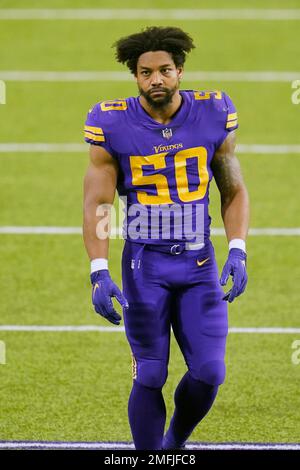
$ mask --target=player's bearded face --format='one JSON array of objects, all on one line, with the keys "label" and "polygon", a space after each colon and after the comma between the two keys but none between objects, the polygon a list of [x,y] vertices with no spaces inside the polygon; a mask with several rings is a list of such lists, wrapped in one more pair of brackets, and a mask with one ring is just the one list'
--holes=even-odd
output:
[{"label": "player's bearded face", "polygon": [[181,68],[177,68],[170,54],[165,51],[150,51],[140,55],[137,65],[137,72],[136,76],[138,88],[141,96],[144,97],[148,104],[153,108],[160,109],[165,107],[171,103],[175,94],[178,90],[182,71]]}]

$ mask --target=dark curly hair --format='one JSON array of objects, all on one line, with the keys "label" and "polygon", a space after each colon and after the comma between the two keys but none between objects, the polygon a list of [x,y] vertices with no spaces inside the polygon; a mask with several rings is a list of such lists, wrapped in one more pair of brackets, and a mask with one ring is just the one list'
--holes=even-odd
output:
[{"label": "dark curly hair", "polygon": [[139,33],[137,33],[121,38],[112,45],[116,48],[116,57],[117,61],[126,65],[135,76],[137,72],[137,63],[140,55],[146,52],[162,50],[170,53],[176,66],[176,67],[183,66],[186,58],[186,54],[190,52],[194,47],[193,40],[189,35],[179,28],[175,27],[157,27],[153,26],[145,29]]}]

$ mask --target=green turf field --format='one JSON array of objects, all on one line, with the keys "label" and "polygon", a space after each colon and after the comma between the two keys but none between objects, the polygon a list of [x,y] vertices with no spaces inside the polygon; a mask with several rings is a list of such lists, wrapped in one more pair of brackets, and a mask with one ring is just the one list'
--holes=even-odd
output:
[{"label": "green turf field", "polygon": [[[127,400],[131,385],[131,355],[123,332],[16,332],[0,330],[0,340],[6,344],[6,364],[0,364],[0,440],[131,441],[127,416]],[[227,359],[227,378],[210,413],[192,435],[191,440],[213,442],[300,442],[300,409],[298,405],[300,367],[291,362],[293,340],[300,339],[300,334],[232,334],[228,338]],[[80,235],[22,235],[0,234],[1,285],[0,316],[2,325],[110,325],[93,312],[90,302],[89,263]],[[76,21],[0,20],[0,71],[126,71],[114,59],[111,44],[118,38],[151,24],[167,25],[169,21]],[[88,160],[87,153],[0,153],[0,226],[47,226],[80,227],[82,218],[82,180]],[[83,123],[89,107],[97,101],[136,94],[135,82],[53,82],[7,81],[7,105],[0,105],[0,143],[81,143]],[[300,71],[299,21],[186,21],[171,21],[194,36],[197,47],[186,64],[187,71]],[[250,236],[248,242],[248,260],[249,282],[246,293],[230,306],[230,327],[300,327],[299,307],[300,299],[299,236]],[[183,87],[201,89],[222,89],[229,94],[238,108],[240,123],[238,138],[240,144],[300,144],[300,107],[291,103],[291,82],[194,82],[184,81]],[[299,186],[300,154],[257,154],[239,155],[251,200],[251,228],[299,228]],[[298,8],[300,1],[258,0],[199,1],[185,0],[184,8]],[[94,0],[12,1],[0,0],[0,8],[105,8],[108,3]],[[164,389],[169,421],[172,411],[172,394],[186,367],[174,342],[172,350],[168,382]],[[180,1],[118,0],[109,8],[183,8]],[[122,241],[114,239],[111,243],[110,266],[112,277],[120,284],[120,261]],[[213,183],[211,190],[211,212],[214,229],[222,226],[219,210],[219,196]],[[213,239],[220,270],[226,259],[227,245],[225,238],[216,235]]]}]

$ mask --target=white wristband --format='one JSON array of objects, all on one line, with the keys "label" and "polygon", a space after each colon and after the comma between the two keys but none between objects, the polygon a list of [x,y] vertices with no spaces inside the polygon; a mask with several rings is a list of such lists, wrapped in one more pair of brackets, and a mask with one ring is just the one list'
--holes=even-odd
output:
[{"label": "white wristband", "polygon": [[244,240],[242,239],[236,238],[231,240],[230,239],[229,246],[229,250],[233,248],[238,248],[242,250],[246,253],[246,244]]},{"label": "white wristband", "polygon": [[99,258],[91,260],[91,273],[101,270],[107,270],[108,268],[108,260],[104,258]]}]

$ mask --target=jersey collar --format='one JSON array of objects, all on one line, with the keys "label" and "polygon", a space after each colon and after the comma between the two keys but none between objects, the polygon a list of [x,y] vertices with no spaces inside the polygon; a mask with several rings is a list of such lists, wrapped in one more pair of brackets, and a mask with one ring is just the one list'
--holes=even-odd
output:
[{"label": "jersey collar", "polygon": [[164,124],[160,123],[151,117],[145,110],[140,103],[139,97],[135,97],[136,105],[136,109],[139,121],[144,124],[147,128],[160,129],[177,127],[181,125],[187,117],[190,107],[188,102],[187,95],[184,91],[179,91],[182,98],[182,102],[180,107],[172,118],[168,124]]}]

